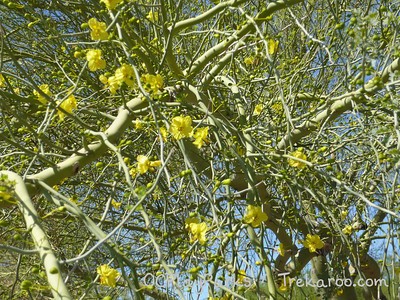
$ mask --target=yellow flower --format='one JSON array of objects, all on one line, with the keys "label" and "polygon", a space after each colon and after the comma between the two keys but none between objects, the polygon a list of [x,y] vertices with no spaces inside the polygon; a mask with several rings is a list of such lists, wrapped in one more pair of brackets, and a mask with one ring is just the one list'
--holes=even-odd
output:
[{"label": "yellow flower", "polygon": [[120,276],[120,274],[114,269],[105,264],[103,265],[102,265],[97,268],[97,272],[100,276],[100,283],[103,285],[111,287],[115,287],[116,285],[116,278]]},{"label": "yellow flower", "polygon": [[134,76],[135,76],[133,67],[132,66],[127,64],[123,64],[122,66],[115,71],[115,79],[118,83],[120,87],[124,82],[127,86],[132,87],[135,85]]},{"label": "yellow flower", "polygon": [[158,20],[158,12],[154,12],[154,14],[151,10],[146,17],[146,18],[152,22],[157,22]]},{"label": "yellow flower", "polygon": [[5,80],[2,74],[0,74],[0,88],[5,86]]},{"label": "yellow flower", "polygon": [[147,172],[150,167],[150,161],[148,157],[143,155],[138,155],[137,158],[137,163],[138,161],[137,168],[138,172],[141,174],[143,174]]},{"label": "yellow flower", "polygon": [[148,157],[143,155],[138,155],[137,158],[137,171],[141,174],[142,174],[146,173],[149,169],[153,167],[157,167],[161,165],[161,161],[160,160],[154,161],[150,161]]},{"label": "yellow flower", "polygon": [[160,129],[160,133],[164,142],[168,141],[167,140],[167,137],[168,133],[165,127],[161,127]]},{"label": "yellow flower", "polygon": [[201,148],[203,145],[207,140],[207,138],[209,127],[203,127],[205,128],[200,128],[196,129],[196,131],[193,136],[194,136],[195,140],[193,143],[197,148]]},{"label": "yellow flower", "polygon": [[129,173],[132,177],[136,177],[137,173],[137,169],[135,168],[131,168],[129,172]]},{"label": "yellow flower", "polygon": [[104,75],[100,75],[99,78],[99,79],[105,86],[108,82],[108,78]]},{"label": "yellow flower", "polygon": [[88,24],[91,30],[91,36],[92,40],[107,40],[108,38],[108,34],[106,30],[107,26],[106,27],[106,23],[97,21],[97,19],[95,18],[91,18],[88,22]]},{"label": "yellow flower", "polygon": [[252,56],[248,57],[247,56],[244,60],[244,63],[247,65],[252,65],[254,61],[254,57]]},{"label": "yellow flower", "polygon": [[73,57],[77,59],[81,57],[82,57],[82,52],[80,51],[75,51],[73,55],[75,56]]},{"label": "yellow flower", "polygon": [[254,115],[260,115],[263,109],[263,105],[261,104],[257,104],[255,107],[253,114]]},{"label": "yellow flower", "polygon": [[116,200],[112,199],[111,204],[115,209],[120,209],[120,208],[122,204],[121,202],[117,202]]},{"label": "yellow flower", "polygon": [[113,9],[121,2],[123,1],[121,0],[100,0],[100,2],[103,2],[106,6],[109,9]]},{"label": "yellow flower", "polygon": [[172,125],[171,123],[170,131],[173,136],[176,140],[179,140],[185,137],[189,137],[192,135],[193,127],[191,126],[192,122],[192,120],[190,116],[185,116],[185,117],[181,115],[181,116],[174,117],[172,120]]},{"label": "yellow flower", "polygon": [[106,63],[105,60],[102,59],[102,51],[99,49],[89,49],[86,55],[86,58],[88,62],[88,66],[90,71],[95,71],[99,69],[103,69],[106,67]]},{"label": "yellow flower", "polygon": [[285,279],[283,280],[279,280],[278,283],[279,286],[278,287],[279,291],[284,292],[288,291],[289,288],[291,283],[290,277],[285,277]]},{"label": "yellow flower", "polygon": [[205,222],[200,222],[202,223],[190,223],[189,226],[189,230],[191,234],[190,242],[193,243],[198,240],[200,244],[204,245],[206,242],[206,238],[205,236],[208,229],[208,228]]},{"label": "yellow flower", "polygon": [[281,102],[277,102],[279,103],[274,103],[271,107],[272,111],[276,114],[281,114],[283,111],[283,107]]},{"label": "yellow flower", "polygon": [[[37,87],[45,94],[50,97],[52,96],[52,94],[50,90],[48,85],[47,84],[43,84]],[[33,93],[37,98],[37,100],[41,102],[41,103],[45,105],[47,103],[47,99],[38,92],[39,91],[34,90]]]},{"label": "yellow flower", "polygon": [[120,84],[116,77],[114,76],[110,76],[108,79],[108,83],[109,89],[111,93],[111,94],[115,94],[118,89],[119,89],[120,85]]},{"label": "yellow flower", "polygon": [[[301,169],[305,167],[306,165],[306,164],[297,160],[290,158],[289,161],[289,165],[292,167],[296,167]],[[307,158],[305,154],[300,150],[293,151],[290,155],[296,158],[304,160],[307,160]]]},{"label": "yellow flower", "polygon": [[344,295],[342,294],[344,293],[343,289],[338,289],[336,293],[337,295],[338,296]]},{"label": "yellow flower", "polygon": [[353,231],[353,227],[350,225],[346,225],[345,228],[342,229],[343,234],[347,235],[351,235],[352,231]]},{"label": "yellow flower", "polygon": [[100,80],[105,84],[108,84],[109,89],[111,93],[111,94],[115,94],[118,89],[125,83],[126,85],[130,87],[134,87],[135,85],[134,74],[134,70],[132,66],[127,64],[123,64],[121,67],[116,70],[114,75],[109,77],[108,79],[103,75],[100,76]]},{"label": "yellow flower", "polygon": [[200,223],[200,220],[198,218],[194,217],[190,217],[186,219],[185,222],[185,229],[188,230],[189,230],[191,222],[192,223],[196,224]]},{"label": "yellow flower", "polygon": [[161,166],[161,161],[159,160],[155,160],[157,161],[151,161],[150,164],[151,167],[157,167]]},{"label": "yellow flower", "polygon": [[138,117],[135,121],[135,129],[138,130],[142,129],[143,127],[143,123]]},{"label": "yellow flower", "polygon": [[304,247],[308,248],[311,253],[316,252],[317,249],[322,249],[324,246],[324,241],[323,243],[318,235],[315,235],[307,234],[306,239],[303,243]]},{"label": "yellow flower", "polygon": [[278,250],[278,252],[280,255],[281,256],[285,256],[285,251],[283,243],[280,243]]},{"label": "yellow flower", "polygon": [[348,213],[348,210],[345,210],[341,212],[340,217],[341,215],[341,220],[343,220],[347,217]]},{"label": "yellow flower", "polygon": [[200,223],[200,220],[196,217],[190,217],[185,220],[185,229],[189,231],[191,235],[191,239],[190,240],[193,244],[197,239],[202,245],[205,244],[206,240],[205,235],[208,229],[208,228],[205,222]]},{"label": "yellow flower", "polygon": [[[68,98],[61,103],[59,107],[60,107],[69,113],[73,113],[71,112],[78,107],[77,106],[76,98],[71,94]],[[63,121],[65,116],[65,113],[61,112],[63,111],[58,110],[57,113],[61,121]]]},{"label": "yellow flower", "polygon": [[276,41],[272,39],[269,39],[268,42],[268,51],[269,55],[271,55],[275,54],[278,49],[279,45],[279,41]]},{"label": "yellow flower", "polygon": [[245,270],[239,270],[238,273],[238,281],[240,284],[243,283],[245,278],[246,278],[246,274]]},{"label": "yellow flower", "polygon": [[244,217],[244,223],[251,224],[252,227],[258,227],[262,224],[261,223],[268,220],[268,217],[266,213],[262,211],[261,207],[250,205],[248,205],[245,216]]},{"label": "yellow flower", "polygon": [[155,75],[149,74],[145,74],[141,76],[141,80],[146,91],[146,92],[155,94],[156,93],[161,89],[162,89],[164,83],[163,80],[162,76],[159,74]]}]

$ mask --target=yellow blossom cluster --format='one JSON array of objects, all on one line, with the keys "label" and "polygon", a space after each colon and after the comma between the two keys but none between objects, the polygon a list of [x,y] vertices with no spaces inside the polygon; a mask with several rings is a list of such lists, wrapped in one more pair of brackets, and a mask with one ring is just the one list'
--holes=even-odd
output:
[{"label": "yellow blossom cluster", "polygon": [[[301,169],[305,167],[306,165],[306,164],[298,160],[290,158],[288,161],[289,165],[292,167],[298,168]],[[299,149],[289,154],[295,158],[307,161],[307,156],[303,153],[302,149]]]},{"label": "yellow blossom cluster", "polygon": [[100,283],[103,285],[111,287],[115,287],[116,285],[117,276],[118,278],[120,275],[117,270],[116,270],[105,264],[103,264],[97,268],[97,272],[100,276]]},{"label": "yellow blossom cluster", "polygon": [[[73,110],[77,108],[77,102],[75,97],[71,94],[68,98],[63,101],[59,106],[61,108],[67,112],[71,114]],[[61,121],[63,121],[65,117],[65,113],[60,110],[58,110],[57,113]]]},{"label": "yellow blossom cluster", "polygon": [[159,74],[155,75],[149,74],[145,74],[141,76],[141,81],[145,90],[149,93],[154,95],[155,94],[159,92],[163,87],[164,83],[162,76]]},{"label": "yellow blossom cluster", "polygon": [[125,83],[128,87],[132,87],[131,88],[135,86],[135,82],[134,77],[135,77],[134,70],[132,66],[127,64],[123,64],[121,67],[116,70],[114,75],[109,77],[110,78],[105,77],[105,75],[101,75],[99,78],[102,83],[107,84],[108,84],[111,94],[115,94],[118,89]]},{"label": "yellow blossom cluster", "polygon": [[150,161],[149,157],[142,155],[138,155],[137,158],[137,166],[136,170],[141,174],[143,174],[147,172],[148,170],[152,170],[154,167],[158,167],[161,165],[161,161],[160,160],[154,161]]},{"label": "yellow blossom cluster", "polygon": [[95,71],[100,69],[104,69],[106,66],[106,62],[102,57],[102,51],[99,49],[90,49],[87,51],[86,58],[88,62],[88,66],[90,71]]},{"label": "yellow blossom cluster", "polygon": [[283,110],[283,106],[281,102],[276,102],[278,103],[274,103],[271,107],[271,108],[274,113],[279,115],[282,114]]},{"label": "yellow blossom cluster", "polygon": [[122,204],[121,202],[118,202],[114,199],[112,199],[111,204],[114,208],[118,210],[118,208],[119,210]]},{"label": "yellow blossom cluster", "polygon": [[157,22],[159,18],[158,13],[159,12],[154,12],[150,11],[147,15],[146,18],[152,22]]},{"label": "yellow blossom cluster", "polygon": [[107,27],[105,22],[100,22],[95,18],[91,18],[88,22],[88,24],[91,30],[91,36],[92,40],[107,40],[108,38],[108,34],[106,30]]},{"label": "yellow blossom cluster", "polygon": [[248,56],[250,57],[246,57],[244,60],[244,63],[247,65],[252,65],[254,61],[254,57],[252,56]]},{"label": "yellow blossom cluster", "polygon": [[135,129],[138,130],[144,129],[143,128],[143,122],[138,118],[137,118],[134,123],[135,125]]},{"label": "yellow blossom cluster", "polygon": [[185,224],[185,228],[189,231],[190,235],[190,242],[193,243],[198,240],[200,244],[204,245],[206,242],[206,238],[205,236],[208,229],[207,224],[204,222],[200,222],[199,218],[192,217],[190,217],[186,219]]},{"label": "yellow blossom cluster", "polygon": [[246,273],[246,271],[241,269],[242,270],[238,270],[238,283],[242,284],[247,276]]},{"label": "yellow blossom cluster", "polygon": [[353,231],[353,227],[350,225],[346,225],[342,230],[343,234],[347,235],[351,235]]},{"label": "yellow blossom cluster", "polygon": [[192,143],[198,148],[201,148],[203,145],[207,140],[208,133],[209,127],[207,126],[208,127],[199,128],[198,127],[193,135],[193,136],[195,139],[196,140]]},{"label": "yellow blossom cluster", "polygon": [[318,235],[315,235],[307,234],[305,241],[303,241],[303,243],[304,247],[308,248],[310,252],[311,253],[315,252],[319,249],[321,249],[324,247],[324,243],[320,238]]},{"label": "yellow blossom cluster", "polygon": [[110,10],[115,8],[121,1],[122,3],[122,0],[100,0],[100,2],[104,3],[109,10],[110,8]]},{"label": "yellow blossom cluster", "polygon": [[244,217],[243,222],[249,224],[253,227],[258,227],[262,224],[261,223],[268,220],[268,217],[266,213],[262,211],[262,208],[258,206],[248,205],[245,216]]},{"label": "yellow blossom cluster", "polygon": [[[43,84],[37,87],[45,94],[50,97],[52,96],[52,92],[51,92],[49,87],[47,84]],[[47,104],[47,99],[43,96],[36,90],[34,90],[33,93],[36,97],[38,101],[45,105]]]},{"label": "yellow blossom cluster", "polygon": [[190,116],[185,116],[181,115],[173,118],[171,122],[170,130],[169,130],[172,135],[174,139],[179,140],[183,138],[190,137],[194,136],[195,140],[193,143],[197,148],[201,148],[207,140],[208,132],[210,127],[197,128],[193,134],[192,120]]}]

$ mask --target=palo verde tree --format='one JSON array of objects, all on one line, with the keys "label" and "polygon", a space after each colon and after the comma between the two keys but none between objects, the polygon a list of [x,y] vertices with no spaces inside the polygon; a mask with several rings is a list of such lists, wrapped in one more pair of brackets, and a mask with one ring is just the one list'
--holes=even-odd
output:
[{"label": "palo verde tree", "polygon": [[[392,299],[399,297],[400,256],[399,250],[399,161],[400,157],[399,98],[399,3],[392,1],[306,1],[294,0],[260,1],[229,0],[225,1],[145,0],[16,1],[2,0],[0,4],[0,252],[0,298],[7,299],[299,299],[309,296],[319,299]],[[308,273],[313,286],[307,285],[302,280]]]}]

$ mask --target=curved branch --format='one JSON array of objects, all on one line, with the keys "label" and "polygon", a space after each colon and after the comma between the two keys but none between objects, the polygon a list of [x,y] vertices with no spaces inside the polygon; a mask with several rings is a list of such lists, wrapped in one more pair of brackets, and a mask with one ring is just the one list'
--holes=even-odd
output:
[{"label": "curved branch", "polygon": [[[211,48],[196,60],[190,68],[185,69],[184,73],[187,74],[189,79],[193,78],[196,75],[203,70],[206,65],[213,59],[227,49],[234,43],[253,30],[254,24],[250,21],[240,29],[237,31],[228,38],[224,39],[223,41]],[[256,24],[260,24],[265,21],[265,17],[266,18],[274,13],[275,11],[303,2],[302,0],[291,0],[287,1],[281,0],[277,0],[279,1],[272,2],[267,5],[267,8],[257,15],[254,20]]]},{"label": "curved branch", "polygon": [[[50,186],[52,186],[58,183],[63,179],[74,175],[86,165],[92,162],[103,155],[108,149],[108,148],[103,140],[99,140],[81,149],[67,159],[53,167],[48,168],[35,175],[27,176],[27,179],[33,181],[37,180],[45,183]],[[109,142],[113,143],[119,139],[132,120],[131,115],[131,111],[143,108],[148,104],[139,97],[137,97],[127,103],[125,108],[120,108],[118,115],[114,121],[105,132]],[[28,185],[29,194],[31,195],[37,192],[34,185]]]},{"label": "curved branch", "polygon": [[175,34],[183,30],[184,29],[194,25],[211,18],[227,7],[235,7],[247,1],[243,0],[229,0],[231,1],[222,2],[215,6],[211,9],[207,11],[202,14],[192,18],[181,21],[176,23],[174,27],[171,26],[167,29],[171,31],[171,34]]},{"label": "curved branch", "polygon": [[390,74],[400,69],[400,63],[398,58],[382,71],[381,76],[377,76],[372,79],[363,87],[351,93],[344,95],[332,103],[329,107],[318,114],[313,118],[302,123],[301,125],[294,129],[278,143],[278,149],[283,150],[288,146],[297,142],[301,139],[317,129],[320,124],[323,124],[328,121],[332,121],[339,117],[344,112],[352,109],[354,104],[361,103],[363,100],[362,94],[367,93],[373,93],[379,90],[381,86],[376,83],[386,83],[389,79]]},{"label": "curved branch", "polygon": [[18,200],[18,206],[25,220],[27,229],[30,231],[35,245],[38,250],[45,269],[49,285],[50,285],[52,293],[55,299],[72,299],[72,298],[61,276],[61,270],[59,264],[45,233],[42,228],[35,208],[34,207],[24,182],[22,178],[15,173],[8,171],[0,171],[0,174],[8,176],[8,178],[16,183],[15,188],[15,193]]}]

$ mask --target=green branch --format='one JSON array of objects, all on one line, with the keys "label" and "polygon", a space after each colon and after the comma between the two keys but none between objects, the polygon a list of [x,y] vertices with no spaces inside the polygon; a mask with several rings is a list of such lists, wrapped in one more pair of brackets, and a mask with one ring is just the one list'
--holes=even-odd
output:
[{"label": "green branch", "polygon": [[[100,157],[109,149],[103,140],[99,140],[79,150],[73,155],[67,159],[53,167],[48,168],[35,175],[27,176],[27,180],[38,180],[43,182],[50,186],[58,184],[62,179],[76,175],[78,171],[88,164]],[[105,132],[109,142],[114,143],[121,137],[125,130],[130,124],[132,119],[131,115],[131,111],[143,108],[148,104],[139,97],[137,97],[127,103],[125,108],[120,108],[118,115],[114,121]],[[29,192],[32,196],[36,192],[33,185],[28,185]]]},{"label": "green branch", "polygon": [[30,231],[35,245],[38,250],[41,259],[46,272],[48,282],[51,288],[52,293],[55,299],[73,299],[68,290],[61,275],[61,271],[58,260],[55,255],[44,231],[40,224],[39,218],[36,210],[32,202],[25,184],[21,176],[9,171],[0,171],[0,175],[6,175],[8,178],[16,183],[15,188],[15,194],[17,198],[19,208],[24,218],[26,224],[26,228]]},{"label": "green branch", "polygon": [[172,34],[176,34],[184,29],[204,21],[211,18],[216,15],[223,10],[228,7],[236,7],[241,4],[247,2],[244,0],[232,0],[230,1],[222,2],[215,6],[211,9],[196,17],[184,20],[176,23],[174,27],[170,26],[168,29],[171,33]]},{"label": "green branch", "polygon": [[[207,51],[195,61],[189,69],[185,69],[184,73],[187,74],[188,78],[191,79],[196,76],[199,72],[203,71],[204,67],[213,59],[230,47],[233,43],[237,41],[243,37],[248,33],[254,31],[254,24],[250,21],[240,29],[229,37],[225,39],[221,42]],[[275,2],[269,3],[266,9],[257,15],[254,20],[257,25],[265,21],[266,18],[272,15],[275,11],[289,7],[304,1],[300,0],[296,0],[284,1],[280,0]]]},{"label": "green branch", "polygon": [[380,83],[384,84],[384,83],[388,82],[390,74],[393,74],[395,71],[400,70],[400,64],[398,58],[382,71],[381,76],[377,76],[372,79],[363,87],[355,91],[335,98],[338,99],[332,103],[328,108],[319,113],[314,117],[295,128],[278,143],[278,149],[282,150],[290,145],[295,143],[312,132],[318,129],[321,124],[334,120],[347,111],[353,109],[354,105],[364,101],[363,94],[367,93],[370,94],[378,91],[381,87]]}]

